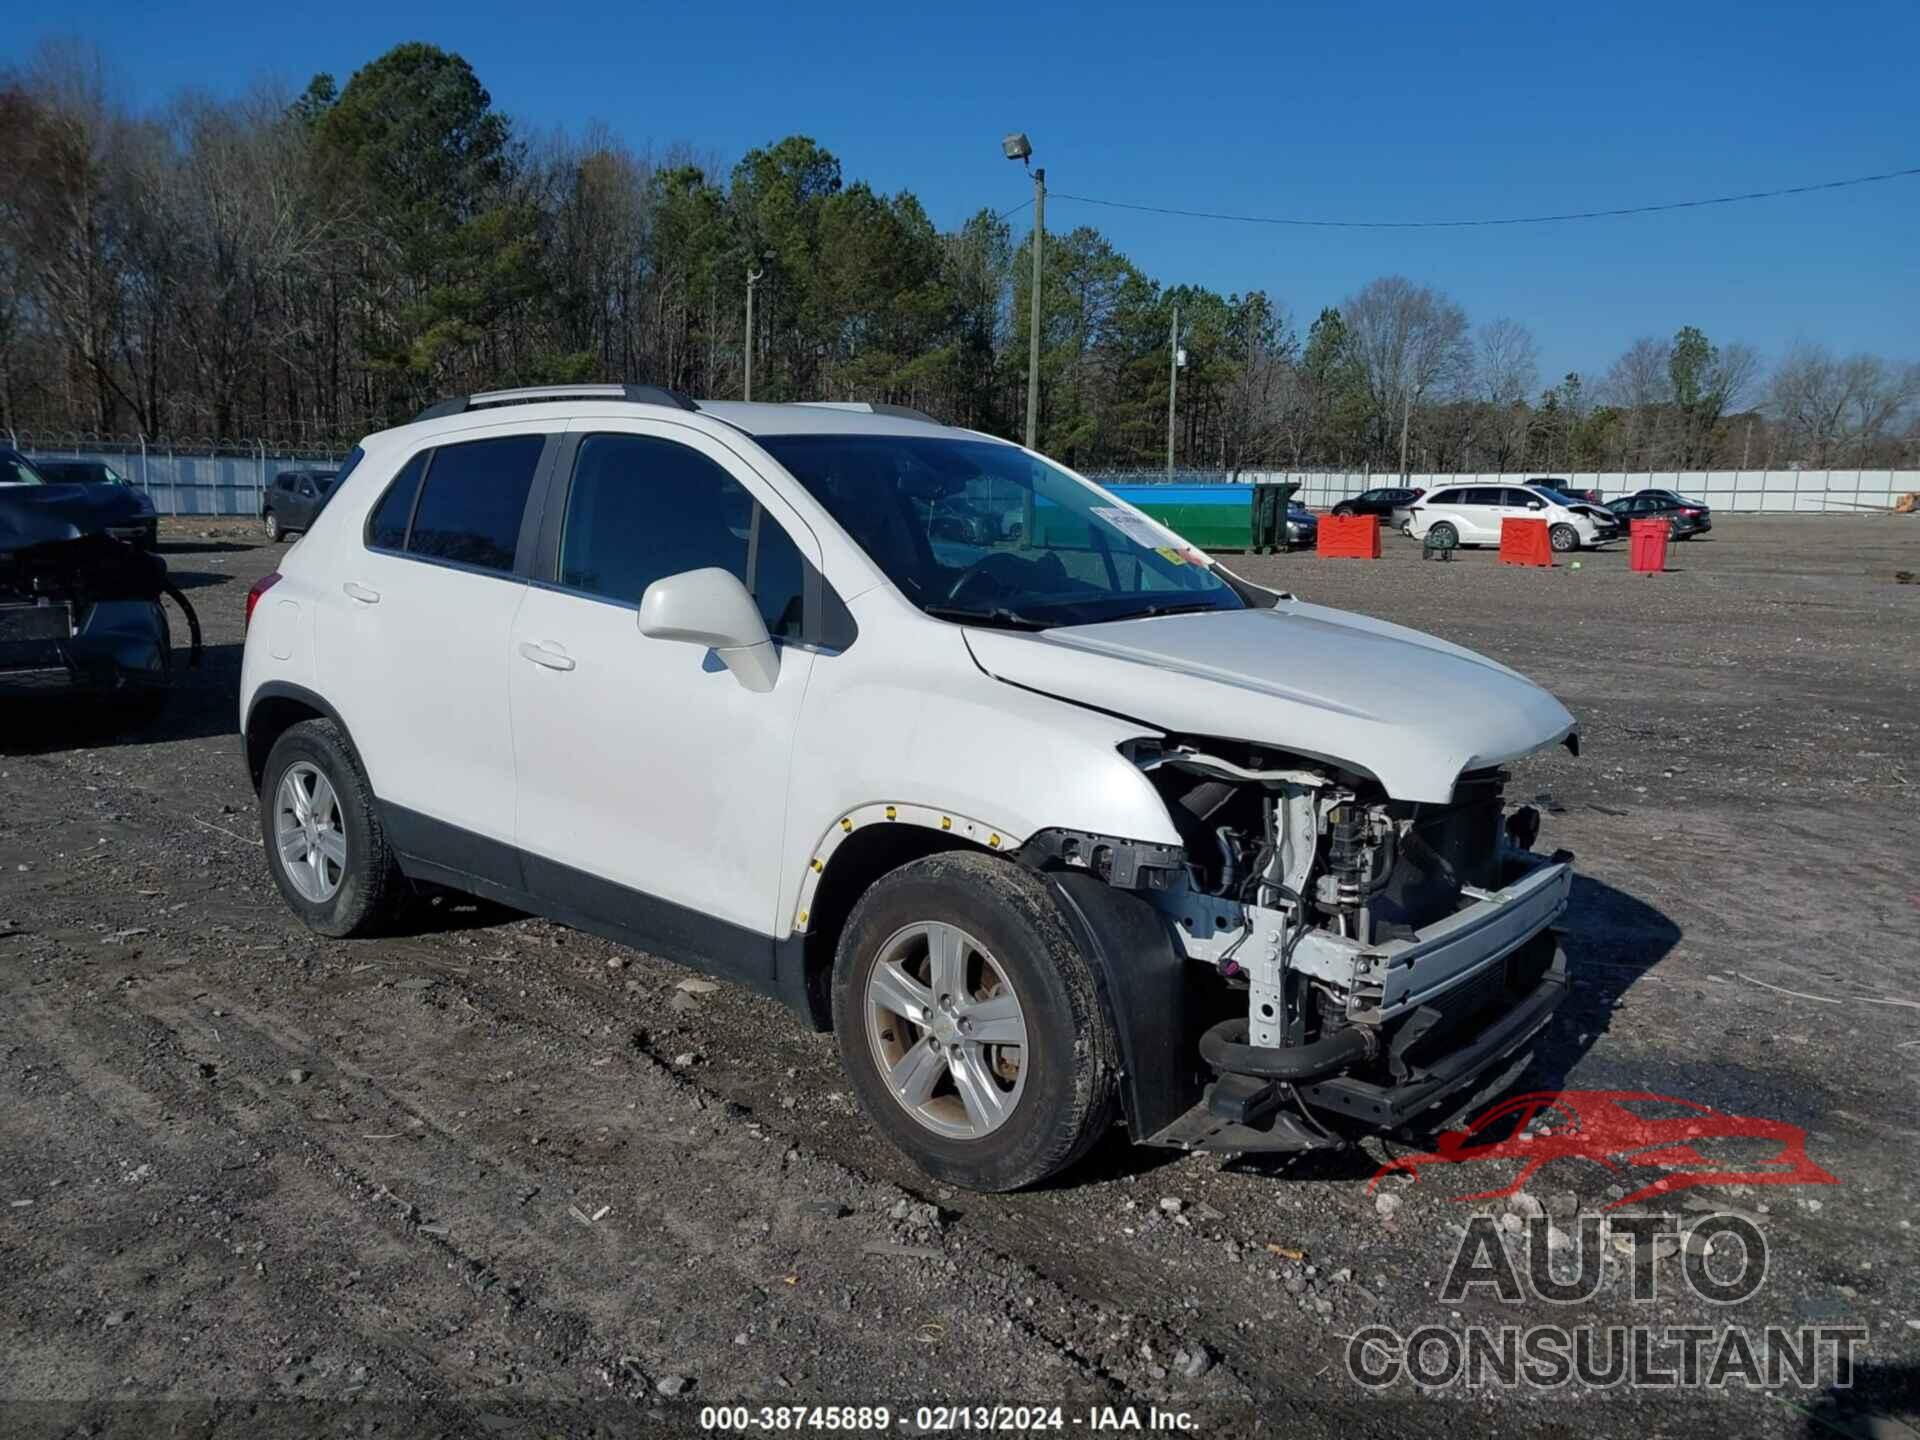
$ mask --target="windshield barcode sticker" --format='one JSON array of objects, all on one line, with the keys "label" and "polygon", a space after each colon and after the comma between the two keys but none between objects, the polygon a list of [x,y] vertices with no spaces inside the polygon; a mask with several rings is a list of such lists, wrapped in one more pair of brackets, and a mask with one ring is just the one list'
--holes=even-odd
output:
[{"label": "windshield barcode sticker", "polygon": [[1162,549],[1168,537],[1166,533],[1146,518],[1127,510],[1116,507],[1094,507],[1093,513],[1135,542],[1149,549]]}]

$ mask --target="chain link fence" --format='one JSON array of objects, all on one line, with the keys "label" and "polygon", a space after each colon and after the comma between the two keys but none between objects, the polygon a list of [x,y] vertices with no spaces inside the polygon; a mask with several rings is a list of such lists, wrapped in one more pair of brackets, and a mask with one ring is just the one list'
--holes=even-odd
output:
[{"label": "chain link fence", "polygon": [[[1920,470],[1795,470],[1678,472],[1584,472],[1541,477],[1533,474],[1416,474],[1403,480],[1396,474],[1326,470],[1219,469],[1202,467],[1152,468],[1099,467],[1083,472],[1097,483],[1112,486],[1249,486],[1258,480],[1298,483],[1297,501],[1318,510],[1374,487],[1404,485],[1430,490],[1443,485],[1513,483],[1543,478],[1572,493],[1597,492],[1607,500],[1648,488],[1672,489],[1730,513],[1868,513],[1890,510],[1902,494],[1920,491]],[[219,443],[187,437],[162,443],[131,437],[6,432],[13,447],[32,458],[105,461],[151,497],[159,514],[171,516],[258,516],[263,493],[283,469],[337,468],[351,447],[300,447],[253,440]]]},{"label": "chain link fence", "polygon": [[95,461],[108,464],[135,487],[147,493],[163,516],[258,516],[263,494],[281,471],[291,469],[335,469],[351,448],[277,446],[265,441],[217,442],[189,437],[169,442],[149,442],[139,437],[18,433],[7,433],[11,444],[30,459]]}]

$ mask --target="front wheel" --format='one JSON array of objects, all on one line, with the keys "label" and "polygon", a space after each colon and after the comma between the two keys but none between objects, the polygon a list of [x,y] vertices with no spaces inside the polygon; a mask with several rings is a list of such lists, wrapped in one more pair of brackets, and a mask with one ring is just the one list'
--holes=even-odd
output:
[{"label": "front wheel", "polygon": [[1354,508],[1349,504],[1343,502],[1334,505],[1330,512],[1332,516],[1344,518],[1355,514]]},{"label": "front wheel", "polygon": [[887,874],[866,892],[849,918],[836,955],[833,980],[834,1026],[843,1064],[867,1117],[917,1165],[938,1180],[981,1191],[1006,1191],[1037,1183],[1073,1164],[1111,1125],[1115,1114],[1118,1044],[1095,989],[1091,966],[1074,941],[1041,879],[996,856],[952,851],[928,857]]},{"label": "front wheel", "polygon": [[1554,525],[1550,530],[1549,537],[1551,546],[1554,551],[1564,553],[1576,551],[1580,548],[1580,538],[1578,532],[1573,526],[1563,523]]},{"label": "front wheel", "polygon": [[269,509],[263,516],[266,535],[269,541],[277,543],[283,539],[285,533],[282,528],[277,514]]}]

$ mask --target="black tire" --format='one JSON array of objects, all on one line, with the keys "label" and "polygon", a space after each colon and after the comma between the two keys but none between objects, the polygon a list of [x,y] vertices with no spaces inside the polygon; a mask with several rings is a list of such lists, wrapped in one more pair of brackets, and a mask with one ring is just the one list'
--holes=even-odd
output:
[{"label": "black tire", "polygon": [[1561,523],[1551,527],[1549,534],[1550,546],[1555,552],[1570,553],[1578,551],[1581,545],[1579,533],[1572,525]]},{"label": "black tire", "polygon": [[[312,930],[335,939],[376,933],[395,905],[400,890],[398,868],[386,839],[371,789],[356,754],[341,729],[330,720],[314,719],[291,726],[273,745],[264,768],[259,798],[261,830],[270,872],[290,908]],[[275,839],[275,816],[278,791],[288,768],[303,761],[311,764],[324,776],[337,798],[340,827],[346,838],[347,853],[337,891],[319,903],[301,894],[289,876]]]},{"label": "black tire", "polygon": [[[968,851],[932,855],[885,875],[861,897],[842,932],[834,966],[832,992],[834,1027],[847,1078],[869,1119],[893,1144],[936,1180],[979,1191],[1008,1191],[1039,1183],[1072,1165],[1113,1125],[1119,1056],[1116,1038],[1097,993],[1091,964],[1079,950],[1040,878],[1004,859]],[[936,1133],[911,1114],[884,1079],[868,1029],[867,985],[886,942],[904,929],[928,921],[962,927],[988,950],[1016,996],[1026,1025],[1027,1044],[1021,1048],[1022,1089],[1009,1117],[978,1138],[958,1139]]]},{"label": "black tire", "polygon": [[1426,537],[1432,540],[1437,548],[1458,548],[1459,542],[1457,529],[1450,522],[1435,522],[1426,533]]},{"label": "black tire", "polygon": [[269,509],[263,513],[263,522],[268,540],[275,543],[283,542],[286,537],[286,533],[281,527],[277,516],[273,510]]},{"label": "black tire", "polygon": [[1341,502],[1334,505],[1330,512],[1334,517],[1346,517],[1357,513],[1349,502]]}]

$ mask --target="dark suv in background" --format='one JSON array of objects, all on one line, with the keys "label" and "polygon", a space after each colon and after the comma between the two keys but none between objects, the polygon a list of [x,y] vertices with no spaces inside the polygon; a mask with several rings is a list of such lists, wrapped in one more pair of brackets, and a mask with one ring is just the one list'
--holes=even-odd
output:
[{"label": "dark suv in background", "polygon": [[1384,525],[1395,528],[1403,526],[1411,519],[1411,505],[1425,494],[1421,488],[1386,487],[1370,489],[1357,496],[1337,502],[1330,510],[1333,515],[1342,517],[1370,515],[1377,516]]},{"label": "dark suv in background", "polygon": [[307,531],[323,507],[337,482],[337,471],[288,470],[280,473],[262,496],[261,517],[270,540],[284,540],[290,533]]}]

